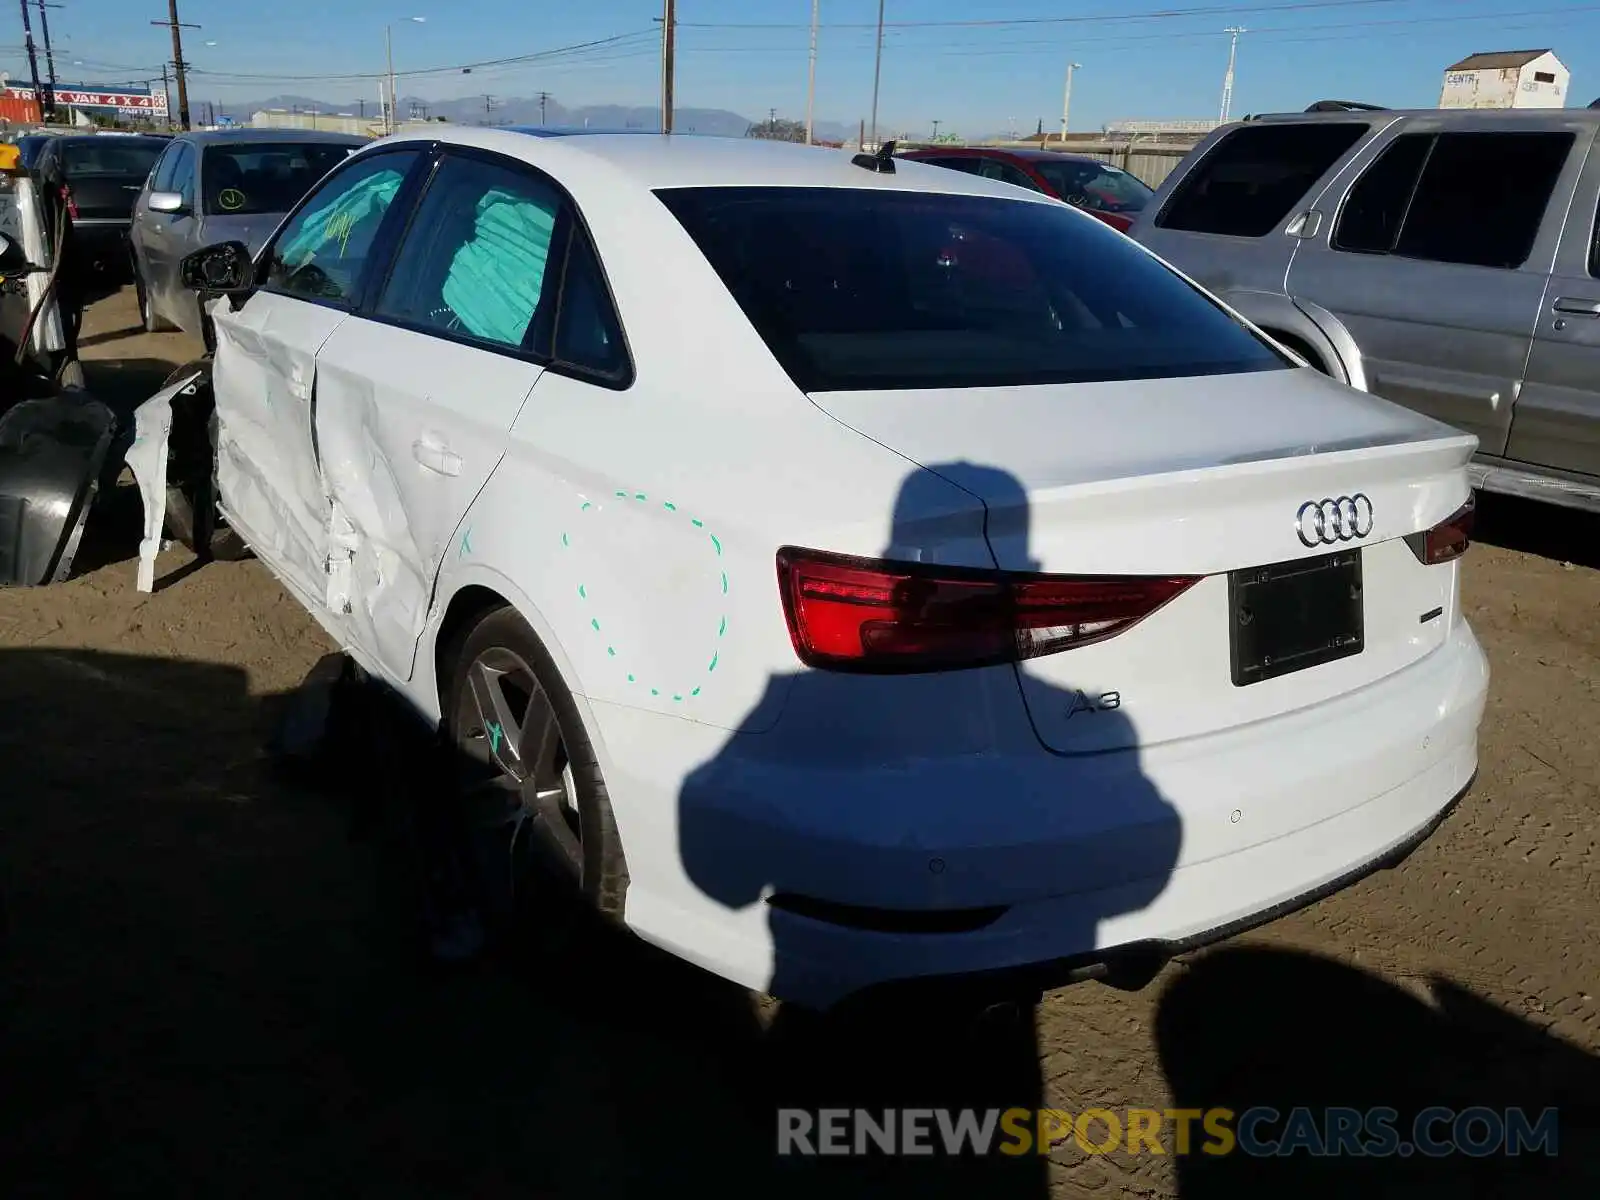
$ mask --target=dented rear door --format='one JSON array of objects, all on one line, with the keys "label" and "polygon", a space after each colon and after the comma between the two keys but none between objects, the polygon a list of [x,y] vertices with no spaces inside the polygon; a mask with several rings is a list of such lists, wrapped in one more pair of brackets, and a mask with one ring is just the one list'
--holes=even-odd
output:
[{"label": "dented rear door", "polygon": [[439,570],[448,555],[469,559],[473,552],[468,512],[505,453],[511,427],[543,369],[541,348],[554,319],[557,231],[564,211],[562,195],[536,170],[495,156],[453,151],[444,154],[424,190],[383,289],[363,314],[339,326],[317,357],[316,434],[323,480],[331,501],[329,605],[346,623],[349,638],[398,680],[409,679]]}]

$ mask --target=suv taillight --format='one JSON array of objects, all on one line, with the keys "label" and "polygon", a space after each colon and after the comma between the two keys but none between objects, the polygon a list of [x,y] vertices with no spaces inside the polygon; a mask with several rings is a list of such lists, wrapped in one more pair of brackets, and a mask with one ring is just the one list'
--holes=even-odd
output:
[{"label": "suv taillight", "polygon": [[932,672],[1020,661],[1098,642],[1124,631],[1198,582],[1200,577],[1127,577],[1026,575],[987,570],[936,567],[858,558],[788,547],[777,555],[778,576],[792,641],[800,660],[810,667],[870,673]]},{"label": "suv taillight", "polygon": [[1409,535],[1405,539],[1418,561],[1425,565],[1437,565],[1453,561],[1461,557],[1469,547],[1475,519],[1475,496],[1470,494],[1465,504],[1443,522],[1426,531]]}]

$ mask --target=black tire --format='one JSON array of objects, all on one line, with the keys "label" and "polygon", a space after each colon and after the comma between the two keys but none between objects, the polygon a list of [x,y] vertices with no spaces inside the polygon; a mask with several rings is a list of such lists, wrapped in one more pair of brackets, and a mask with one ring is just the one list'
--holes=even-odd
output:
[{"label": "black tire", "polygon": [[[529,916],[549,949],[562,953],[573,946],[575,933],[598,913],[602,927],[621,925],[629,874],[604,780],[578,710],[541,641],[515,610],[505,607],[491,611],[463,633],[441,658],[445,731],[460,780],[461,825],[483,884],[480,894],[490,915],[520,927]],[[504,708],[498,709],[501,733],[484,715],[483,688],[493,688]],[[513,758],[526,758],[526,766],[510,765]],[[537,715],[541,694],[548,706]],[[543,714],[553,717],[553,731]]]},{"label": "black tire", "polygon": [[150,304],[148,293],[137,264],[137,259],[133,259],[131,268],[141,320],[146,333],[170,332],[176,327],[158,318]]},{"label": "black tire", "polygon": [[[192,397],[182,393],[174,399],[174,419],[165,510],[165,524],[168,535],[190,549],[201,561],[237,561],[249,556],[248,547],[216,510],[216,466],[217,420],[208,395],[200,395],[200,389],[210,389],[209,363],[202,361],[181,366],[168,377],[162,388],[171,386],[198,369],[205,370]],[[186,398],[192,410],[184,413]],[[205,412],[203,425],[199,414]]]}]

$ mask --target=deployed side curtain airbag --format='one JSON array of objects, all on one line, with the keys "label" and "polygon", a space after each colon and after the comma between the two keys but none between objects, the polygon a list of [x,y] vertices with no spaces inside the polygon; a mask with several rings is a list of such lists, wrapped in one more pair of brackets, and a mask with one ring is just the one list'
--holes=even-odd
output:
[{"label": "deployed side curtain airbag", "polygon": [[333,241],[339,243],[341,259],[351,239],[352,231],[369,217],[382,217],[404,180],[404,172],[396,170],[384,170],[375,174],[349,191],[342,193],[324,209],[307,215],[298,231],[278,246],[276,255],[286,268],[293,270]]},{"label": "deployed side curtain airbag", "polygon": [[521,345],[540,298],[557,210],[499,189],[487,192],[477,204],[473,236],[455,254],[443,287],[443,298],[466,332],[484,339],[512,346]]}]

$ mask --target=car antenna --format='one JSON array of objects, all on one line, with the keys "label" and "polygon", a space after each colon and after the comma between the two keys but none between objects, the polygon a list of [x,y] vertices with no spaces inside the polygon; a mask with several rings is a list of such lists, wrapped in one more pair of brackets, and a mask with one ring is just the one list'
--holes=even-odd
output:
[{"label": "car antenna", "polygon": [[897,143],[892,139],[881,145],[875,154],[859,153],[851,158],[852,164],[867,170],[879,173],[892,174],[896,172],[893,156]]}]

